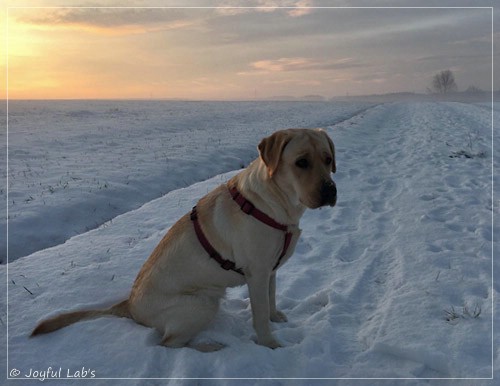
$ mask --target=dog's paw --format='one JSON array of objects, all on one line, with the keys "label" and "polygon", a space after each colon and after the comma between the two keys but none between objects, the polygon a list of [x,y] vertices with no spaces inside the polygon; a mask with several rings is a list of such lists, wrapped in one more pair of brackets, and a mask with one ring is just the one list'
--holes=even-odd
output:
[{"label": "dog's paw", "polygon": [[286,315],[283,313],[279,311],[274,312],[276,313],[271,314],[271,316],[270,318],[272,322],[283,323],[288,321]]},{"label": "dog's paw", "polygon": [[215,352],[220,350],[226,347],[224,344],[216,342],[208,342],[206,343],[201,343],[189,344],[188,348],[189,347],[192,348],[200,352],[206,353]]},{"label": "dog's paw", "polygon": [[283,347],[277,340],[273,338],[274,339],[269,339],[265,341],[259,341],[258,344],[264,346],[274,349]]}]

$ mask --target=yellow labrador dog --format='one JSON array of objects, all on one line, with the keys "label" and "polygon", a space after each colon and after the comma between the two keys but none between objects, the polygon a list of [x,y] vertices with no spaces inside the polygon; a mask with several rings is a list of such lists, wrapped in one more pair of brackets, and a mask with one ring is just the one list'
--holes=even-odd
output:
[{"label": "yellow labrador dog", "polygon": [[[130,318],[143,325],[155,328],[162,334],[162,344],[168,347],[182,347],[188,345],[194,336],[208,325],[215,315],[227,287],[248,284],[254,326],[259,344],[272,348],[281,347],[271,332],[270,322],[286,322],[286,316],[276,309],[275,290],[275,272],[292,254],[300,234],[299,221],[306,208],[316,208],[327,205],[334,206],[337,198],[336,186],[330,174],[336,171],[334,144],[323,129],[289,129],[276,132],[261,141],[258,147],[260,156],[244,170],[202,198],[194,209],[175,223],[154,250],[138,274],[128,299],[108,309],[92,311],[79,311],[63,314],[41,322],[33,331],[32,336],[50,332],[81,320],[110,315]],[[204,347],[208,351],[217,347]]]}]

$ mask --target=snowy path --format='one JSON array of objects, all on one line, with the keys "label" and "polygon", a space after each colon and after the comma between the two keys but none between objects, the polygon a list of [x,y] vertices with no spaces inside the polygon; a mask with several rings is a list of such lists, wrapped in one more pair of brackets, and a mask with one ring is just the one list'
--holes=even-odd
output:
[{"label": "snowy path", "polygon": [[[108,304],[125,296],[140,266],[167,228],[202,195],[231,176],[233,172],[170,193],[62,245],[19,259],[9,265],[9,369],[17,368],[24,372],[49,366],[66,369],[91,368],[100,377],[170,378],[175,377],[340,378],[335,384],[351,385],[353,381],[345,378],[490,378],[492,359],[499,368],[498,348],[492,353],[492,295],[498,299],[498,287],[491,287],[491,130],[488,110],[471,105],[448,103],[402,103],[374,107],[328,129],[336,143],[339,199],[337,207],[306,212],[301,225],[303,232],[294,256],[278,273],[278,307],[288,315],[289,323],[274,325],[274,331],[285,347],[274,351],[255,345],[247,290],[243,287],[229,290],[214,324],[199,338],[222,342],[228,347],[216,353],[202,354],[189,349],[171,350],[157,346],[157,335],[127,320],[108,318],[80,323],[50,335],[31,340],[26,337],[36,320],[65,309],[98,304]],[[472,158],[454,157],[461,149],[485,156]],[[493,384],[487,380],[469,380],[453,384],[476,385]],[[456,310],[457,318],[446,322],[445,310]],[[392,385],[417,384],[417,381],[394,380]],[[500,335],[495,333],[495,347],[499,347]],[[115,384],[99,379],[92,384]],[[5,277],[5,268],[0,266],[0,279]],[[385,381],[372,381],[368,384],[389,384]],[[481,315],[474,317],[474,310],[481,308]],[[145,384],[140,379],[126,384]],[[497,305],[494,319],[500,319]],[[295,383],[309,385],[306,380]]]},{"label": "snowy path", "polygon": [[[360,192],[355,200],[346,203],[346,215],[339,213],[342,219],[353,218],[346,237],[338,234],[341,245],[335,255],[348,263],[335,267],[336,275],[346,278],[333,285],[345,302],[335,302],[335,308],[351,307],[354,298],[362,310],[353,319],[361,322],[357,337],[365,351],[355,357],[353,371],[362,376],[396,376],[392,360],[388,366],[381,362],[375,374],[371,366],[366,371],[366,361],[391,357],[407,368],[409,377],[466,376],[481,367],[483,376],[489,376],[491,360],[481,364],[470,360],[476,357],[491,358],[491,345],[485,345],[479,353],[474,335],[462,336],[455,343],[452,332],[460,334],[465,326],[456,326],[455,331],[445,332],[448,327],[440,322],[443,310],[452,306],[459,309],[466,303],[471,309],[478,303],[484,312],[490,308],[491,268],[491,228],[489,163],[486,159],[468,160],[449,158],[451,141],[458,150],[470,126],[460,125],[464,118],[456,113],[454,106],[423,104],[419,105],[402,105],[380,115],[381,121],[372,120],[371,133],[356,133],[365,136],[351,142],[360,144],[359,152],[349,149],[349,160],[358,157],[373,161],[348,170],[349,175],[356,178],[355,192]],[[491,327],[485,319],[468,328],[481,328],[491,343]],[[456,352],[452,345],[459,345],[457,365],[449,360],[447,352]],[[441,339],[430,344],[427,339],[438,331],[442,331]],[[488,142],[486,137],[479,146],[485,151]],[[450,129],[454,130],[455,138],[450,136]]]},{"label": "snowy path", "polygon": [[[339,188],[338,210],[307,213],[314,232],[304,232],[299,249],[313,265],[305,271],[301,263],[296,280],[304,283],[306,303],[311,307],[305,313],[318,312],[317,319],[330,324],[326,335],[333,338],[324,342],[325,331],[322,327],[314,345],[322,348],[317,353],[319,362],[325,351],[332,353],[336,365],[350,367],[335,373],[340,377],[401,377],[401,370],[409,377],[458,377],[473,374],[488,377],[491,369],[491,319],[469,320],[451,331],[443,319],[444,309],[481,306],[482,312],[491,312],[491,228],[489,163],[486,159],[466,161],[448,158],[452,151],[447,144],[455,139],[449,137],[449,128],[453,128],[458,136],[469,127],[459,127],[453,106],[422,105],[382,106],[369,111],[359,128],[347,137],[349,145],[343,145],[343,129],[336,126],[340,176],[336,177]],[[478,333],[484,334],[484,345],[479,349],[477,342]],[[297,376],[308,372],[296,362]],[[447,352],[454,352],[457,357],[451,362]],[[441,339],[429,342],[429,337],[437,334]],[[317,256],[328,257],[320,262],[314,262]],[[333,373],[323,367],[318,373]],[[330,238],[328,243],[320,243],[323,237]],[[456,138],[457,150],[462,144]],[[298,257],[291,264],[305,259]],[[292,294],[297,292],[292,283]],[[479,364],[477,358],[485,358]],[[310,284],[312,277],[316,286]]]}]

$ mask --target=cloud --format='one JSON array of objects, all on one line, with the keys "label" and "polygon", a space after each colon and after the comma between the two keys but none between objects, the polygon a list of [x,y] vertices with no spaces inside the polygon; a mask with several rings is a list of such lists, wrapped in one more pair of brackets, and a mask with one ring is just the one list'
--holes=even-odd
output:
[{"label": "cloud", "polygon": [[477,54],[473,53],[469,54],[461,54],[447,55],[441,54],[429,56],[425,56],[417,58],[416,61],[421,62],[440,62],[451,61],[455,62],[459,61],[463,61],[468,62],[466,61],[476,62],[481,59],[486,61],[491,60],[491,53],[487,52],[483,54]]},{"label": "cloud", "polygon": [[268,72],[273,72],[294,71],[308,69],[310,69],[318,65],[311,60],[304,58],[282,58],[275,60],[262,60],[251,63],[251,67],[257,71]]},{"label": "cloud", "polygon": [[500,33],[496,32],[493,36],[490,34],[469,38],[466,39],[453,41],[451,44],[463,45],[478,44],[486,44],[490,46],[491,46],[492,40],[498,40],[500,37]]},{"label": "cloud", "polygon": [[288,16],[295,17],[299,17],[310,14],[314,9],[314,4],[313,0],[272,0],[257,0],[257,6],[262,8],[256,8],[257,11],[262,12],[273,12],[277,10],[284,10]]},{"label": "cloud", "polygon": [[287,12],[289,16],[294,17],[299,17],[307,15],[313,12],[315,8],[310,8],[314,6],[314,4],[312,0],[300,0],[294,5],[298,8],[292,9]]},{"label": "cloud", "polygon": [[229,0],[230,1],[218,2],[219,8],[215,11],[219,14],[226,16],[232,16],[250,13],[270,13],[280,11],[291,17],[299,17],[307,15],[314,11],[314,1],[312,0],[248,0],[237,2]]},{"label": "cloud", "polygon": [[100,30],[105,29],[115,29],[135,27],[139,27],[143,31],[148,31],[152,29],[172,29],[183,28],[194,24],[195,20],[180,9],[158,9],[136,8],[59,8],[46,10],[41,15],[38,11],[35,17],[32,13],[21,15],[16,19],[20,22],[43,27],[89,27]]},{"label": "cloud", "polygon": [[346,58],[335,60],[324,60],[299,57],[295,57],[293,58],[282,58],[274,60],[261,60],[250,63],[252,71],[239,73],[239,75],[250,75],[268,73],[302,71],[312,71],[335,70],[357,67],[365,67],[365,65],[352,58]]}]

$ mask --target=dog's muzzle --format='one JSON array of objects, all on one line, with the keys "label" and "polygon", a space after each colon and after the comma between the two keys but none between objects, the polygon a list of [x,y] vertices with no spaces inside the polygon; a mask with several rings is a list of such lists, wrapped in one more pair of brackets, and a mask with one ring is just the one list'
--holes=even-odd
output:
[{"label": "dog's muzzle", "polygon": [[335,182],[331,180],[324,180],[321,186],[320,192],[321,202],[321,206],[325,206],[327,205],[331,206],[335,206],[337,199],[337,190]]}]

